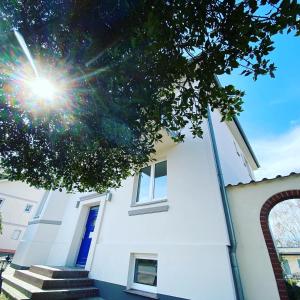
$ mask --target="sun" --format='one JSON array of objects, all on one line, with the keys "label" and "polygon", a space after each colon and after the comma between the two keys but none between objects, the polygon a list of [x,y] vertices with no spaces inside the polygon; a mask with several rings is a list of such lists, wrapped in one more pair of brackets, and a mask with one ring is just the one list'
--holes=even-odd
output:
[{"label": "sun", "polygon": [[31,91],[34,95],[36,97],[41,98],[41,100],[46,100],[53,101],[56,96],[58,92],[58,91],[54,84],[49,80],[45,78],[37,77],[28,82],[28,85]]}]

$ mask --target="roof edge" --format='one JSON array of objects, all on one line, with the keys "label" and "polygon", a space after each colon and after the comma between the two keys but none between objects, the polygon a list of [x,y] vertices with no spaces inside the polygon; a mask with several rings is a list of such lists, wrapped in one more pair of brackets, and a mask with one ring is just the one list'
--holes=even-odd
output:
[{"label": "roof edge", "polygon": [[293,176],[299,176],[300,174],[300,173],[295,172],[291,172],[291,173],[284,175],[278,175],[271,178],[263,178],[259,180],[252,180],[248,182],[241,182],[234,184],[228,184],[227,183],[226,188],[235,187],[246,186],[252,184],[257,184],[268,181],[273,181],[275,180],[282,179]]},{"label": "roof edge", "polygon": [[253,150],[245,133],[237,117],[235,116],[234,115],[233,120],[239,131],[250,153],[258,169],[260,166],[260,165],[256,156]]},{"label": "roof edge", "polygon": [[[253,150],[245,133],[237,117],[235,115],[233,118],[233,122],[234,122],[245,144],[249,151],[251,156],[257,167],[258,169],[260,166],[260,165],[256,156]],[[222,87],[222,86],[217,76],[215,74],[215,79],[218,86]]]}]

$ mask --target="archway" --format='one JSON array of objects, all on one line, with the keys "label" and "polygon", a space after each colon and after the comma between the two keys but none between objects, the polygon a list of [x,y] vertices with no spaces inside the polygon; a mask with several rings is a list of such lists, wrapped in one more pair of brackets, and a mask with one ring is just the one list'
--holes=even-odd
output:
[{"label": "archway", "polygon": [[263,234],[270,258],[273,270],[277,285],[279,294],[281,300],[289,300],[286,288],[281,265],[279,261],[269,226],[269,220],[268,220],[270,212],[275,205],[283,201],[290,199],[300,199],[300,190],[287,190],[289,191],[284,191],[276,194],[269,198],[264,204],[261,209],[260,214],[260,221]]}]

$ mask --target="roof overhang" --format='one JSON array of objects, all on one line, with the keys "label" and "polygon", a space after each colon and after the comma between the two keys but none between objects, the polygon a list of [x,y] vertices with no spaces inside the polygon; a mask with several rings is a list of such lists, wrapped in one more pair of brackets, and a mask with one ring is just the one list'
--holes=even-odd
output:
[{"label": "roof overhang", "polygon": [[255,155],[253,150],[244,132],[239,121],[238,121],[237,117],[234,117],[232,121],[226,121],[227,124],[229,128],[234,136],[245,156],[247,160],[250,164],[253,169],[255,170],[259,168],[260,166],[256,156]]},{"label": "roof overhang", "polygon": [[165,129],[161,129],[159,132],[162,136],[161,140],[156,143],[154,149],[155,147],[156,152],[164,152],[170,149],[175,146],[176,146],[177,143],[172,139],[172,137],[174,133]]},{"label": "roof overhang", "polygon": [[[231,131],[246,157],[247,161],[249,162],[253,170],[257,170],[260,166],[258,161],[250,144],[242,128],[240,123],[237,118],[238,117],[233,117],[233,121],[226,121],[227,124]],[[215,81],[218,86],[222,86],[217,76],[215,76]]]}]

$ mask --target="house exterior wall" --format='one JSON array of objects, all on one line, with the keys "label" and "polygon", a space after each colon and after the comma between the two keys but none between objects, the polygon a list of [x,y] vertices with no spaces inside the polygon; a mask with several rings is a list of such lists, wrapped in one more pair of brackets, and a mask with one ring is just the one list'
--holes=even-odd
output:
[{"label": "house exterior wall", "polygon": [[299,188],[300,176],[292,176],[263,181],[246,185],[229,186],[227,189],[228,193],[230,206],[237,242],[237,257],[245,296],[245,300],[264,300],[266,299],[279,300],[278,290],[268,251],[264,238],[260,222],[260,211],[265,202],[273,195],[280,192]]},{"label": "house exterior wall", "polygon": [[254,177],[252,167],[251,167],[246,154],[244,153],[240,144],[241,143],[241,139],[236,138],[232,133],[229,127],[230,122],[221,122],[221,115],[217,109],[212,114],[212,120],[215,133],[218,150],[223,174],[225,185],[230,184],[236,184],[240,182],[247,183],[251,181]]},{"label": "house exterior wall", "polygon": [[[29,187],[28,185],[21,182],[10,182],[6,180],[0,180],[0,197],[3,201],[0,207],[0,211],[2,218],[2,223],[3,231],[0,235],[0,253],[14,253],[27,227],[29,219],[30,221],[34,215],[37,206],[45,191]],[[13,235],[16,230],[20,230],[20,234],[17,239],[13,239]],[[25,212],[25,208],[27,204],[32,206],[30,212]]]},{"label": "house exterior wall", "polygon": [[13,260],[13,265],[24,267],[36,264],[44,264],[46,263],[53,244],[55,240],[62,222],[62,219],[65,213],[66,205],[69,199],[70,195],[65,193],[61,193],[57,191],[52,192],[47,192],[44,199],[42,199],[41,204],[43,207],[37,218],[34,218],[28,222],[28,226],[24,234],[22,239],[18,245],[16,253]]},{"label": "house exterior wall", "polygon": [[[158,260],[158,277],[157,292],[162,300],[173,299],[213,300],[217,299],[228,300],[235,300],[235,295],[228,251],[229,242],[210,136],[207,121],[203,125],[204,134],[203,139],[195,139],[187,129],[185,143],[176,144],[168,142],[165,147],[158,146],[157,159],[166,159],[168,172],[167,185],[167,201],[140,206],[132,206],[132,201],[135,197],[137,182],[137,176],[127,178],[119,189],[111,190],[111,202],[106,195],[51,193],[44,205],[45,207],[39,218],[28,227],[26,234],[16,253],[13,263],[20,266],[29,266],[33,264],[62,265],[74,266],[80,245],[89,208],[100,204],[99,215],[96,222],[91,249],[86,267],[90,272],[90,277],[95,279],[102,297],[108,300],[121,299],[145,299],[127,294],[123,290],[129,287],[130,262],[133,254],[155,254]],[[224,165],[230,166],[235,177],[245,173],[243,163],[237,159],[230,164],[225,161],[232,159],[232,155],[223,155]],[[219,137],[230,135],[224,122],[216,128]],[[152,210],[151,214],[138,214],[140,209]],[[228,141],[225,136],[219,147],[224,146]],[[235,148],[225,146],[229,152]],[[162,210],[154,213],[153,210]],[[229,181],[231,175],[227,175]]]}]

